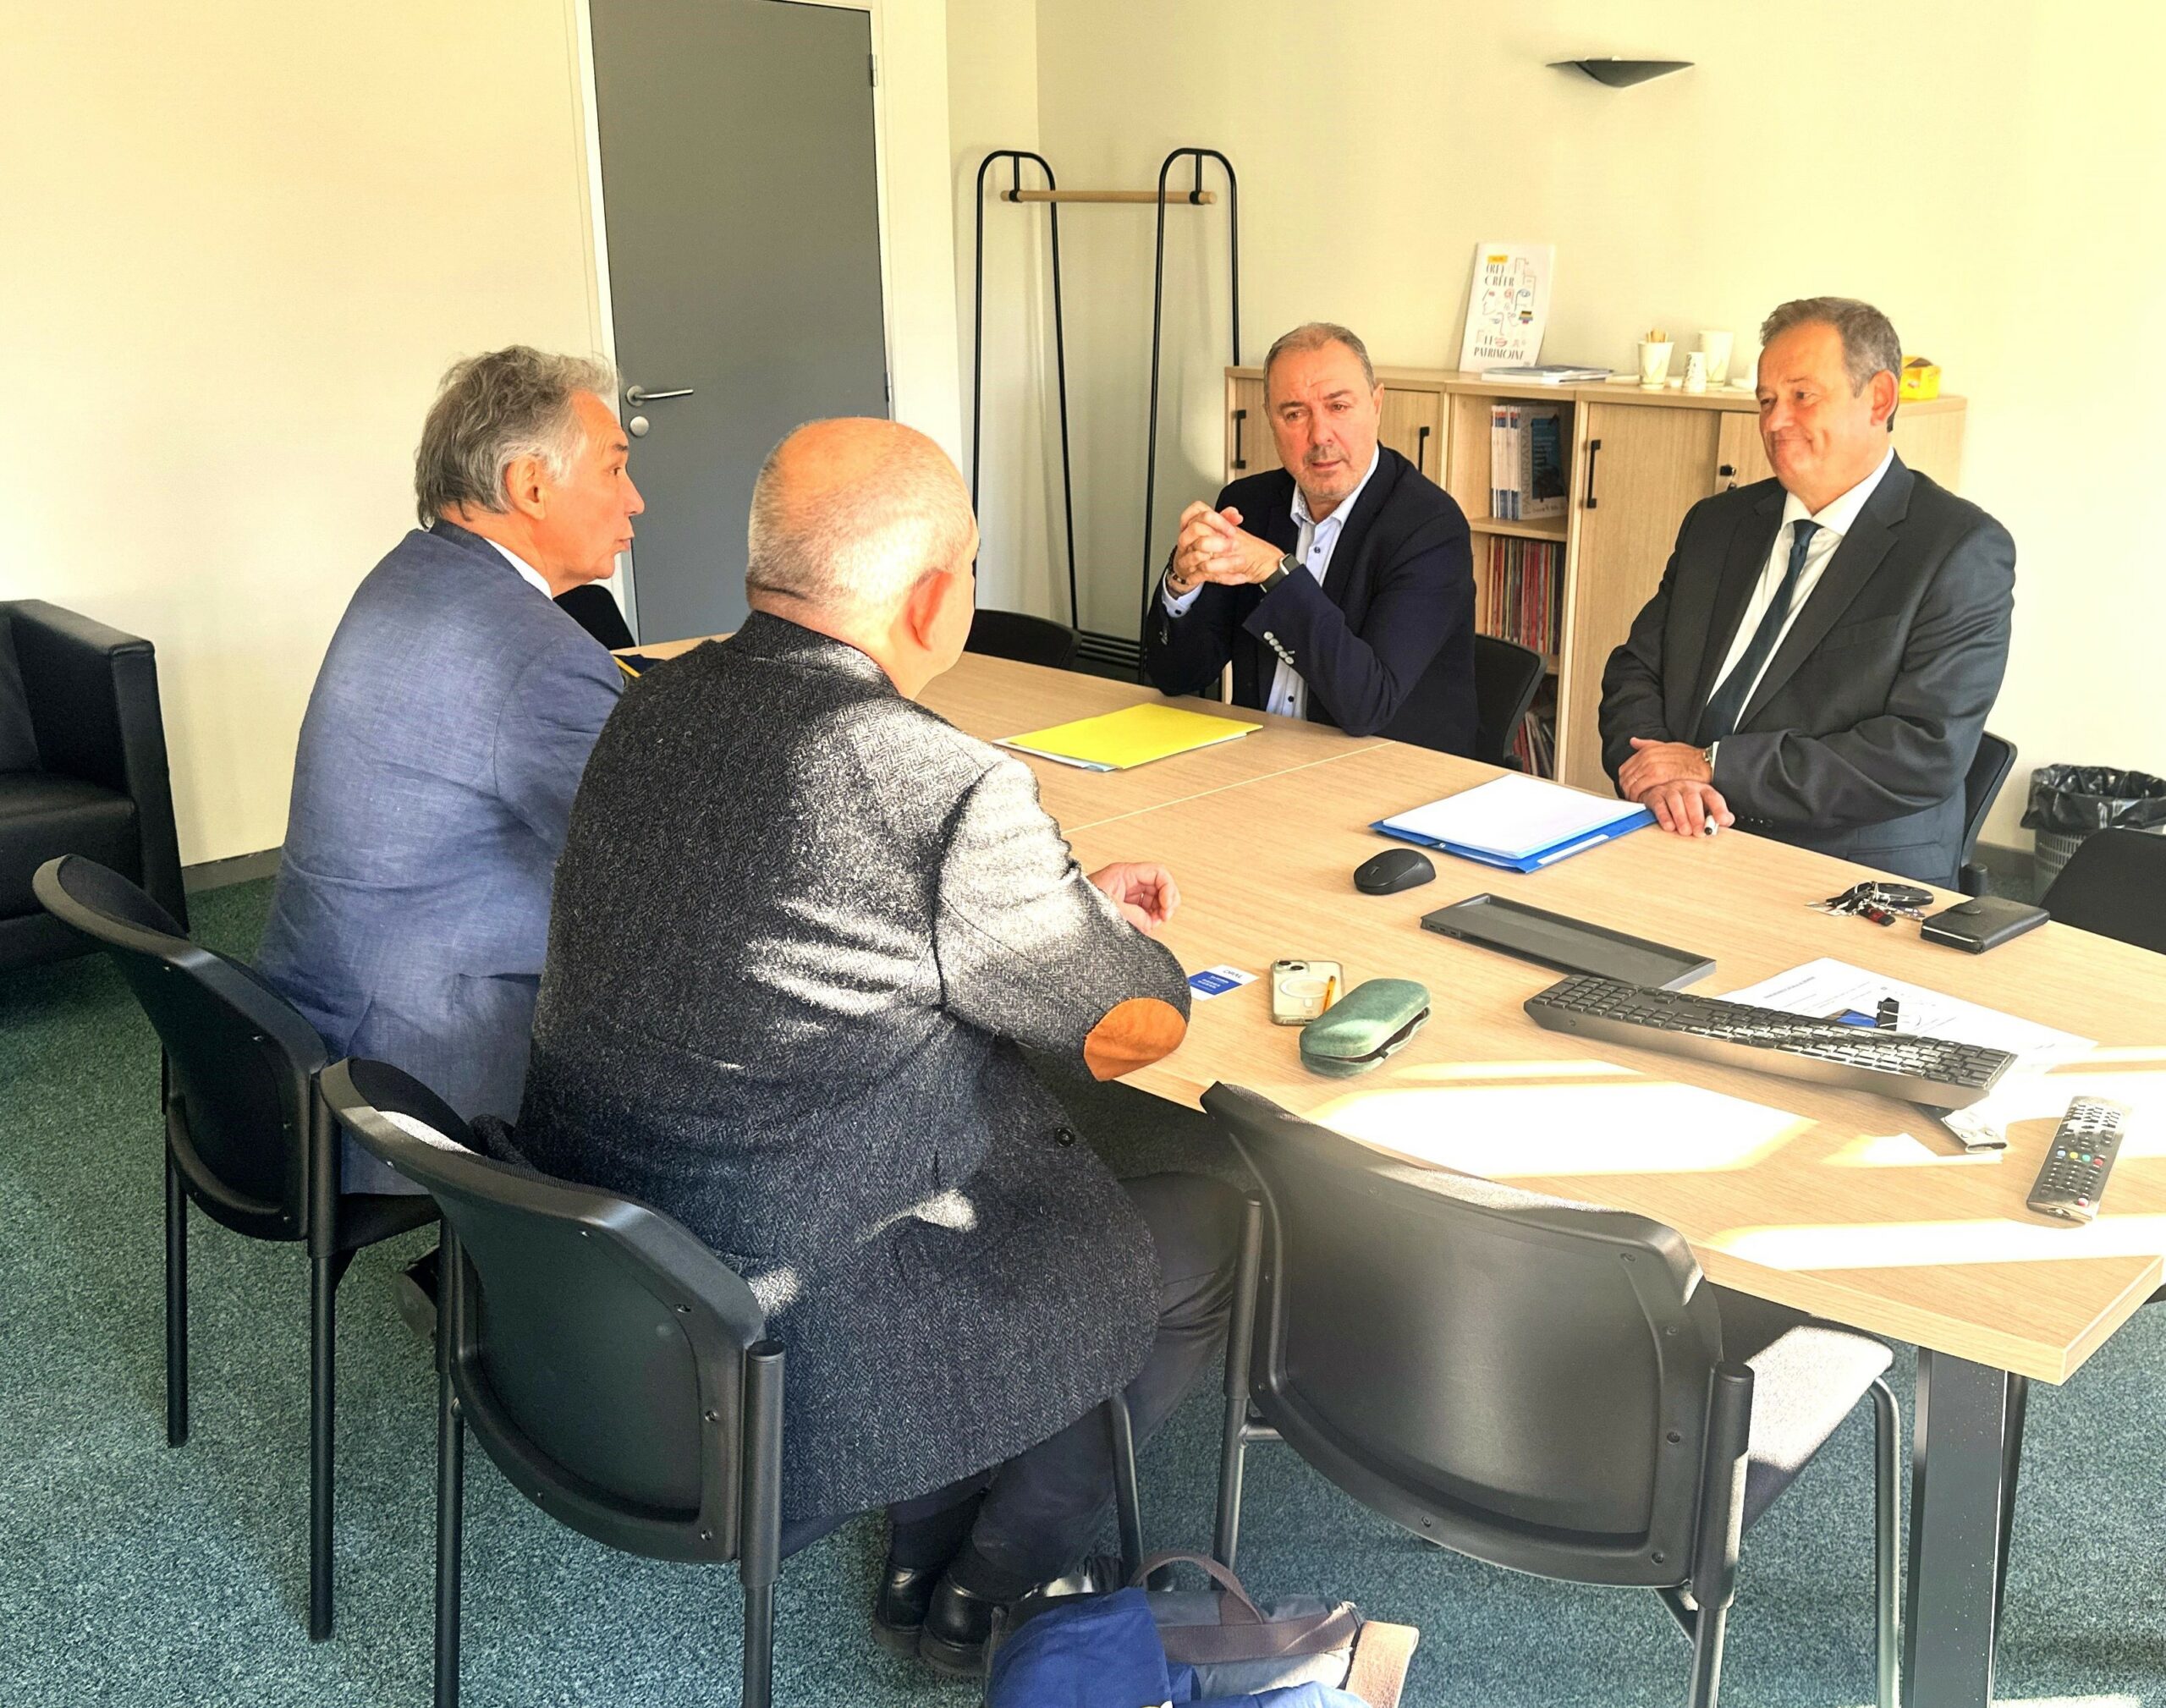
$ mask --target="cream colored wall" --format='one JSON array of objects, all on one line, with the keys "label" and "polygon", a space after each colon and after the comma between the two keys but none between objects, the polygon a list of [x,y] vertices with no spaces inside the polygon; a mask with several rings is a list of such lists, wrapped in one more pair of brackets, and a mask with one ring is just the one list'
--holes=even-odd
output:
[{"label": "cream colored wall", "polygon": [[[583,121],[569,0],[380,0],[375,6],[305,8],[261,0],[181,9],[84,0],[13,22],[0,68],[0,305],[14,398],[0,435],[0,597],[48,597],[157,642],[183,859],[192,863],[272,847],[282,839],[297,728],[322,652],[355,583],[410,524],[411,448],[437,378],[455,355],[517,340],[574,350],[595,348]],[[943,10],[938,0],[885,0],[880,14],[889,239],[890,351],[896,411],[959,451]]]},{"label": "cream colored wall", "polygon": [[[988,181],[985,220],[985,391],[981,407],[987,431],[978,500],[981,545],[978,571],[982,605],[1066,616],[1066,557],[1061,534],[1056,367],[1053,354],[1047,209],[998,202],[992,191],[1015,180],[1004,163]],[[998,148],[1039,151],[1036,0],[950,0],[947,8],[954,255],[965,475],[970,470],[978,168],[987,153]],[[1025,164],[1020,180],[1025,188],[1042,187],[1042,178]]]},{"label": "cream colored wall", "polygon": [[[1545,356],[1625,365],[1639,330],[1733,327],[1748,349],[1759,316],[1784,297],[1827,291],[1872,299],[1972,402],[1963,490],[2010,526],[2020,550],[2016,639],[1994,727],[2020,744],[2023,765],[1987,835],[2012,841],[2027,766],[2053,758],[2166,768],[2166,725],[2147,659],[2166,623],[2166,579],[2137,518],[2155,481],[2157,428],[2145,365],[2166,342],[2166,244],[2153,183],[2166,133],[2147,64],[2166,28],[2141,10],[2118,12],[2109,31],[2075,30],[2047,0],[1762,8],[1722,0],[1650,0],[1632,8],[1572,0],[1519,14],[1402,0],[1355,0],[1324,12],[1280,0],[1039,0],[1039,137],[1066,184],[1147,186],[1168,148],[1190,142],[1223,149],[1242,174],[1243,357],[1256,361],[1276,332],[1307,317],[1339,318],[1363,332],[1380,361],[1454,365],[1473,245],[1490,239],[1555,242],[1558,286]],[[1152,222],[1146,208],[1097,210],[1065,227],[1082,537],[1098,618],[1132,631],[1139,557]],[[1170,217],[1166,451],[1161,458],[1160,551],[1181,503],[1216,488],[1225,338],[1223,218],[1181,211]],[[1695,59],[1692,71],[1614,92],[1545,62],[1604,53]],[[1013,456],[1003,423],[988,422],[988,449]],[[1906,67],[1930,80],[1916,96],[1901,85]]]}]

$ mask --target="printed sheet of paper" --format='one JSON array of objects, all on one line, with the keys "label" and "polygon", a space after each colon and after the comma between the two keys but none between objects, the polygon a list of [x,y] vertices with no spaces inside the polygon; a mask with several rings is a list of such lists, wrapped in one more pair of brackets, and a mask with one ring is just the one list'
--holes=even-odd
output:
[{"label": "printed sheet of paper", "polygon": [[1897,1030],[2009,1051],[2019,1060],[1985,1099],[1958,1111],[1927,1110],[1969,1148],[1994,1148],[2004,1145],[2009,1123],[2037,1114],[2038,1079],[2048,1068],[2083,1057],[2095,1041],[1825,957],[1726,996],[1729,1000],[1818,1019],[1830,1019],[1848,1011],[1873,1014],[1882,999],[1893,997],[1900,1004]]},{"label": "printed sheet of paper", "polygon": [[2081,1057],[2095,1041],[1825,957],[1724,997],[1726,1000],[1824,1019],[1850,1011],[1872,1015],[1883,998],[1894,997],[1901,1006],[1897,1031],[1953,1039],[1960,1042],[2003,1049],[2020,1057],[2024,1068],[2042,1068]]}]

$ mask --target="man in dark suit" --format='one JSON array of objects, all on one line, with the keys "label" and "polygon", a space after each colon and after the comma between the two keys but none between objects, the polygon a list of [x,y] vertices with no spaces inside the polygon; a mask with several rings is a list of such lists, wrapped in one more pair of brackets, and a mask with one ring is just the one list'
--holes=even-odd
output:
[{"label": "man in dark suit", "polygon": [[[552,601],[552,595],[609,574],[643,505],[626,470],[627,442],[604,397],[614,388],[605,365],[515,346],[465,360],[450,370],[426,420],[415,462],[420,530],[410,533],[360,583],[332,640],[300,729],[287,834],[258,968],[312,1023],[332,1053],[387,1059],[422,1079],[465,1117],[517,1113],[546,937],[552,870],[586,755],[617,701],[624,675],[605,650]],[[406,1190],[399,1177],[348,1140],[343,1172],[349,1189]]]},{"label": "man in dark suit", "polygon": [[1897,406],[1902,346],[1887,317],[1861,301],[1819,297],[1784,304],[1763,325],[1757,378],[1761,431],[1775,478],[1701,501],[1687,513],[1662,583],[1607,664],[1599,717],[1605,766],[1624,798],[1649,805],[1665,830],[1693,838],[1730,824],[1943,887],[1953,885],[1962,852],[1965,777],[2004,674],[2010,630],[2015,549],[2009,533],[1986,513],[1905,467],[1888,443]]},{"label": "man in dark suit", "polygon": [[1284,468],[1228,485],[1212,506],[1195,502],[1185,511],[1168,568],[1145,623],[1144,666],[1151,681],[1168,695],[1200,694],[1212,687],[1230,657],[1234,703],[1463,755],[1473,752],[1477,722],[1473,675],[1474,596],[1468,524],[1453,498],[1377,439],[1382,398],[1365,346],[1348,328],[1320,321],[1295,328],[1273,344],[1266,360],[1267,412]]},{"label": "man in dark suit", "polygon": [[1102,1402],[1124,1388],[1139,1431],[1161,1421],[1223,1337],[1240,1200],[1216,1182],[1170,1175],[1116,1184],[1022,1057],[1028,1046],[1109,1079],[1172,1052],[1185,1034],[1190,996],[1180,965],[1149,936],[1178,901],[1171,876],[1152,864],[1080,872],[1021,761],[957,730],[914,698],[960,655],[972,616],[976,532],[954,465],[923,436],[885,421],[827,421],[798,430],[769,459],[754,492],[744,626],[633,684],[592,753],[560,864],[518,1150],[543,1170],[636,1196],[679,1217],[748,1278],[787,1353],[783,1506],[789,1546],[866,1507],[894,1502],[890,1563],[875,1612],[876,1635],[954,1676],[976,1669],[996,1605],[1074,1568],[1094,1537],[1113,1485]]}]

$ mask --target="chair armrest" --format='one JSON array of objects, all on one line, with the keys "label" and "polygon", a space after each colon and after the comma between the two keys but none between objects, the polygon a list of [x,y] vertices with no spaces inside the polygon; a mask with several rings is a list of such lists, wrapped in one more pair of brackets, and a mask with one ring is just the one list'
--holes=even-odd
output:
[{"label": "chair armrest", "polygon": [[143,849],[143,887],[184,926],[188,916],[179,865],[154,651],[151,643],[41,600],[14,602],[10,613],[17,662],[42,766],[51,772],[81,778],[126,794],[136,805]]},{"label": "chair armrest", "polygon": [[1979,898],[1986,895],[1988,879],[1987,870],[1982,864],[1975,861],[1966,861],[1959,869],[1957,886],[1961,893],[1971,898]]}]

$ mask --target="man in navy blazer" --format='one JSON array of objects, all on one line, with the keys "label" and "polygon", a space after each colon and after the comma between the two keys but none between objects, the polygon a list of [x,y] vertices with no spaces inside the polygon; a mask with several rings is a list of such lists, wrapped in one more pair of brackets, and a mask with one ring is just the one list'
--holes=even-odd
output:
[{"label": "man in navy blazer", "polygon": [[[587,756],[622,688],[623,674],[608,652],[552,601],[556,593],[608,575],[643,506],[626,469],[628,445],[607,401],[614,382],[604,364],[514,346],[455,365],[429,415],[415,461],[421,521],[363,580],[338,627],[314,687],[300,733],[287,834],[258,969],[314,1024],[331,1052],[384,1059],[421,1079],[464,1116],[518,1114],[537,987],[544,962],[553,870]],[[398,1177],[348,1141],[344,1179],[349,1190],[401,1190]]]},{"label": "man in navy blazer", "polygon": [[1284,468],[1230,483],[1212,506],[1192,503],[1185,513],[1168,570],[1144,624],[1144,667],[1152,682],[1169,695],[1207,692],[1231,658],[1234,703],[1462,755],[1473,752],[1477,722],[1473,674],[1474,591],[1468,523],[1454,501],[1399,454],[1377,443],[1382,393],[1362,341],[1346,327],[1317,321],[1295,329],[1274,343],[1266,360],[1267,411]]}]

